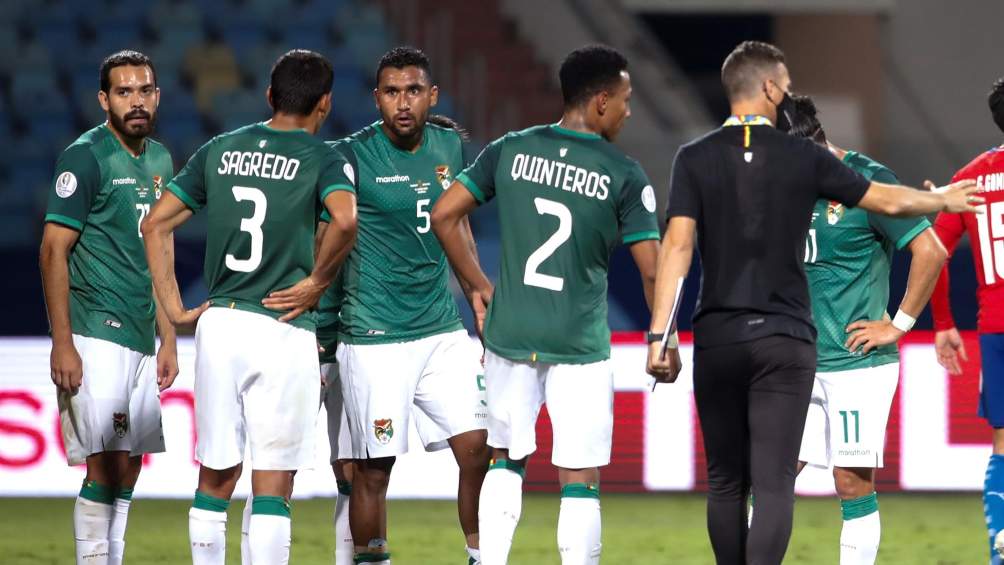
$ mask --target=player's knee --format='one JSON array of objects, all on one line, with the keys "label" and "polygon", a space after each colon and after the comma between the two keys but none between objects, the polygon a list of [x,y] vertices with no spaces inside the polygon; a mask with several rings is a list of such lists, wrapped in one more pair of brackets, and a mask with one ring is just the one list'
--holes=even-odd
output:
[{"label": "player's knee", "polygon": [[873,469],[865,468],[847,468],[835,467],[833,472],[835,489],[838,495],[842,499],[849,499],[858,498],[865,496],[874,492]]},{"label": "player's knee", "polygon": [[218,470],[205,467],[200,468],[198,487],[199,491],[218,498],[229,499],[231,496],[241,475],[242,466],[238,465],[228,469]]}]

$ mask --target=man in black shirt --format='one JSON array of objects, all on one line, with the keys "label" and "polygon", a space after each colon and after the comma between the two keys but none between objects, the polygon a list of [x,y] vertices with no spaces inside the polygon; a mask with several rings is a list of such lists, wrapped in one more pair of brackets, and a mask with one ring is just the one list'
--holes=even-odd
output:
[{"label": "man in black shirt", "polygon": [[[869,182],[812,141],[787,135],[791,110],[790,81],[782,52],[770,44],[744,41],[724,60],[722,78],[733,115],[719,128],[679,149],[672,169],[667,230],[661,251],[649,343],[648,371],[660,382],[673,382],[681,369],[678,348],[670,347],[663,356],[661,344],[679,281],[689,270],[696,234],[703,271],[698,305],[694,317],[694,391],[707,454],[709,534],[718,564],[780,564],[790,537],[794,497],[795,466],[816,365],[815,336],[802,258],[812,208],[818,197],[888,215],[913,216],[941,211],[968,212],[980,201],[973,183],[958,183],[936,192],[923,192],[900,186]],[[746,501],[752,487],[758,510],[747,530]]]}]

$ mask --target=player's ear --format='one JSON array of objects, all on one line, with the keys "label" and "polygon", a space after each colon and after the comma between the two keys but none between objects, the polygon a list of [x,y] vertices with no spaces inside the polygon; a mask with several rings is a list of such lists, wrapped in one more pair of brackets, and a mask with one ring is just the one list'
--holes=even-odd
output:
[{"label": "player's ear", "polygon": [[610,95],[607,91],[604,90],[597,94],[594,99],[596,106],[597,113],[602,116],[606,113]]},{"label": "player's ear", "polygon": [[430,90],[430,107],[435,107],[438,103],[438,97],[439,91],[437,85],[433,85]]},{"label": "player's ear", "polygon": [[99,90],[97,96],[99,104],[104,112],[110,112],[110,106],[109,101],[108,94],[102,90]]},{"label": "player's ear", "polygon": [[323,95],[318,102],[316,109],[321,114],[320,116],[322,120],[331,113],[332,98],[332,94],[330,92]]},{"label": "player's ear", "polygon": [[373,94],[375,107],[376,107],[378,111],[380,109],[379,96],[379,91],[378,87],[373,89]]},{"label": "player's ear", "polygon": [[266,90],[265,94],[267,102],[270,108],[274,111],[274,106],[272,102],[271,86],[269,86]]}]

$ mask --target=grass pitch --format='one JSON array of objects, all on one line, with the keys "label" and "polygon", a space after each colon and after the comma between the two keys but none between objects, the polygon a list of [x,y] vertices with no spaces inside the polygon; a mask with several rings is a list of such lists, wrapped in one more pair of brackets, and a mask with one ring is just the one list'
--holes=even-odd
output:
[{"label": "grass pitch", "polygon": [[[919,563],[940,565],[986,563],[988,555],[980,496],[976,493],[963,495],[879,495],[883,531],[878,563]],[[713,559],[705,528],[704,498],[699,495],[603,495],[603,563],[640,563],[713,564]],[[7,565],[67,564],[73,562],[72,499],[0,499],[0,538],[3,548],[1,562]],[[453,501],[390,501],[389,536],[395,564],[462,565],[466,563],[463,538],[457,520]],[[130,512],[125,563],[132,564],[190,564],[187,536],[188,501],[136,499]],[[799,498],[796,504],[795,525],[785,564],[837,564],[841,516],[838,501],[826,498]],[[559,564],[555,541],[558,500],[557,495],[525,495],[522,517],[509,562],[515,564]],[[293,542],[291,562],[304,564],[332,563],[332,500],[314,499],[293,502]],[[243,501],[237,501],[231,506],[228,533],[228,564],[239,565],[239,529]]]}]

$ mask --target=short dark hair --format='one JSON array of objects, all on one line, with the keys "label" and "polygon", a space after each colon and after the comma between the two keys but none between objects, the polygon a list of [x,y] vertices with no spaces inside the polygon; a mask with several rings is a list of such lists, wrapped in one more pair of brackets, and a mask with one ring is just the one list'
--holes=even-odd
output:
[{"label": "short dark hair", "polygon": [[784,53],[777,47],[768,43],[757,41],[743,41],[725,58],[721,71],[721,80],[727,96],[730,101],[752,96],[757,93],[765,74],[773,71],[776,65],[785,63]]},{"label": "short dark hair", "polygon": [[414,66],[423,70],[431,83],[432,79],[430,59],[424,52],[417,48],[409,46],[400,46],[392,49],[385,53],[379,61],[375,76],[376,82],[378,85],[381,72],[386,68],[402,69],[409,66]]},{"label": "short dark hair", "polygon": [[792,95],[791,97],[794,107],[794,113],[789,134],[798,137],[810,139],[818,143],[826,143],[826,136],[822,126],[817,116],[818,112],[814,102],[809,96],[803,95]]},{"label": "short dark hair", "polygon": [[121,50],[106,57],[102,62],[99,73],[100,90],[104,92],[108,93],[111,87],[110,80],[110,73],[113,68],[124,66],[145,66],[149,67],[154,81],[154,87],[157,84],[156,71],[150,58],[144,54],[134,50]]},{"label": "short dark hair", "polygon": [[333,67],[326,58],[315,52],[302,49],[293,49],[279,57],[272,68],[270,82],[272,107],[274,112],[302,116],[309,115],[323,96],[331,92],[333,80]]},{"label": "short dark hair", "polygon": [[430,114],[427,119],[427,123],[433,124],[446,129],[454,130],[463,141],[470,141],[470,136],[468,131],[457,123],[455,120],[447,116],[439,114]]},{"label": "short dark hair", "polygon": [[995,81],[988,96],[988,102],[994,121],[1001,130],[1004,131],[1004,76]]},{"label": "short dark hair", "polygon": [[567,55],[560,67],[559,76],[564,105],[568,107],[580,105],[599,93],[613,88],[620,79],[620,73],[628,69],[628,61],[620,52],[611,47],[603,45],[589,45],[576,49]]}]

